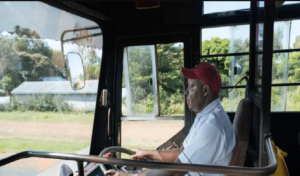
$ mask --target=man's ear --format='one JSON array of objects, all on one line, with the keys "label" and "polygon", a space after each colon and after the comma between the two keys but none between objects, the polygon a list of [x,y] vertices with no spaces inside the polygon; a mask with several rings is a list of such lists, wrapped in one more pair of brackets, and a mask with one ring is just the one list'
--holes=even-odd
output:
[{"label": "man's ear", "polygon": [[204,96],[206,96],[210,93],[210,89],[209,85],[204,85],[203,88]]}]

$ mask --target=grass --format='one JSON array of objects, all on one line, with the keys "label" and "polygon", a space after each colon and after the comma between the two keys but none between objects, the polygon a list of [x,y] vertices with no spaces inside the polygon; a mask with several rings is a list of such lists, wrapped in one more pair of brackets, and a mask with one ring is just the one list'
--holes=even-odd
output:
[{"label": "grass", "polygon": [[62,123],[73,123],[71,122],[78,123],[82,123],[89,124],[93,123],[94,114],[93,113],[73,112],[68,113],[66,112],[38,112],[30,111],[20,112],[16,111],[14,112],[0,112],[0,120],[17,121],[22,121],[41,122]]},{"label": "grass", "polygon": [[[31,150],[49,151],[62,152],[75,153],[78,151],[83,149],[90,144],[90,136],[83,135],[84,137],[79,138],[79,136],[74,133],[69,128],[65,128],[71,123],[79,123],[75,125],[85,124],[85,128],[89,123],[92,127],[94,117],[93,113],[75,112],[36,112],[30,111],[20,112],[0,112],[0,127],[2,122],[7,121],[13,122],[12,128],[6,128],[6,131],[0,129],[0,153],[14,152],[18,152],[30,149]],[[171,135],[165,139],[157,136],[155,134],[149,135],[149,130],[154,128],[157,130],[166,130],[175,128],[179,130],[183,124],[174,123],[170,123],[170,121],[134,121],[136,122],[128,121],[124,121],[123,127],[122,147],[133,150],[137,148],[153,150],[157,148],[162,143],[166,141]],[[9,129],[18,128],[13,125],[22,125],[22,122],[34,122],[35,126],[39,126],[39,123],[54,123],[54,126],[58,126],[57,128],[66,130],[67,134],[62,136],[58,135],[52,130],[46,128],[36,132],[33,130],[26,130],[26,133],[11,131]],[[130,155],[122,154],[122,158],[129,158]],[[136,128],[136,130],[132,130],[132,128]],[[85,133],[89,133],[87,130]]]},{"label": "grass", "polygon": [[30,149],[31,150],[47,151],[64,152],[71,153],[75,153],[78,151],[83,149],[89,145],[89,143],[87,142],[79,142],[81,143],[74,141],[57,141],[40,139],[36,139],[16,138],[0,138],[0,151],[1,153],[12,152],[18,152]]},{"label": "grass", "polygon": [[[21,134],[17,136],[13,136],[5,135],[6,132],[1,135],[1,129],[0,131],[0,153],[13,152],[18,152],[30,149],[31,150],[51,151],[60,152],[67,152],[74,153],[78,151],[83,149],[90,144],[90,138],[86,139],[81,139],[77,141],[73,138],[69,138],[63,141],[59,137],[55,138],[46,138],[52,135],[50,130],[47,134],[42,138],[32,135],[26,136]],[[63,125],[72,123],[87,124],[92,124],[94,116],[93,113],[75,112],[38,112],[30,111],[20,112],[17,111],[13,112],[0,112],[0,127],[1,125],[1,121],[13,121],[17,123],[28,122],[33,122],[37,125],[40,123],[54,123]],[[49,129],[45,129],[41,133],[46,131]]]}]

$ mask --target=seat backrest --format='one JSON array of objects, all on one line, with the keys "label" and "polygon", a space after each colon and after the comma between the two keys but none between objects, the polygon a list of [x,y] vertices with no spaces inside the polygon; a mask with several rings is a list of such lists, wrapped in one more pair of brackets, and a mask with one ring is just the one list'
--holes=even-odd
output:
[{"label": "seat backrest", "polygon": [[236,136],[236,144],[233,151],[231,160],[229,164],[231,166],[244,166],[245,161],[246,157],[249,139],[250,130],[252,114],[252,104],[250,99],[248,98],[244,98],[239,102],[238,107],[234,118],[233,125],[235,130]]}]

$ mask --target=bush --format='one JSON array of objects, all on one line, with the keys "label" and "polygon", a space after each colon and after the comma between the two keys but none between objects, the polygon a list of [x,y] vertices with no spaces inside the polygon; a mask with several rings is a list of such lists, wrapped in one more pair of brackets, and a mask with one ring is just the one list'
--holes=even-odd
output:
[{"label": "bush", "polygon": [[22,101],[18,101],[15,97],[11,97],[11,101],[10,104],[2,105],[0,107],[0,111],[10,111],[14,110],[19,111],[42,111],[40,112],[49,111],[55,111],[53,112],[62,111],[71,111],[72,109],[73,108],[60,97],[59,96],[55,96],[48,94],[44,94],[46,95],[32,95],[25,99],[27,100],[23,102]]},{"label": "bush", "polygon": [[11,104],[0,104],[0,111],[12,111],[12,109],[10,105]]},{"label": "bush", "polygon": [[7,93],[3,92],[0,92],[0,97],[5,96],[7,96]]}]

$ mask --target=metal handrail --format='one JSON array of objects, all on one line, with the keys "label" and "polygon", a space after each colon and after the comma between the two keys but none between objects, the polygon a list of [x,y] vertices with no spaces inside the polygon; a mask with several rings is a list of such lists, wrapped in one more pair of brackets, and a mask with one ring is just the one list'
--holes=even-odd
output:
[{"label": "metal handrail", "polygon": [[257,168],[249,167],[225,166],[212,165],[192,164],[174,163],[164,162],[142,161],[138,161],[126,159],[108,158],[96,156],[77,154],[59,153],[53,152],[31,151],[24,151],[7,157],[0,160],[0,166],[2,166],[12,162],[20,159],[32,157],[47,158],[59,159],[68,160],[73,160],[77,161],[78,165],[79,174],[83,176],[83,162],[90,162],[101,163],[111,165],[122,165],[139,167],[143,167],[151,169],[159,169],[176,171],[187,172],[193,172],[210,173],[219,174],[242,175],[269,175],[275,172],[277,168],[277,164],[274,152],[271,143],[271,135],[269,134],[265,136],[265,141],[267,152],[270,162],[269,166],[261,167],[255,167]]}]

